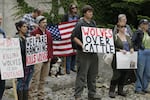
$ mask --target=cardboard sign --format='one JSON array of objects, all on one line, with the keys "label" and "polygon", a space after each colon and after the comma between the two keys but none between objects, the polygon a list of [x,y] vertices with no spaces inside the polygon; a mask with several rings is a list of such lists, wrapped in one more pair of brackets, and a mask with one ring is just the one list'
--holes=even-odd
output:
[{"label": "cardboard sign", "polygon": [[112,31],[111,29],[101,28],[88,27],[84,27],[82,26],[81,28],[82,32],[83,46],[84,50],[83,48],[83,52],[87,52],[100,53],[115,53],[115,50],[113,36]]},{"label": "cardboard sign", "polygon": [[44,62],[48,60],[47,55],[48,57],[47,44],[47,36],[45,35],[41,35],[39,38],[35,37],[31,36],[33,37],[30,37],[26,38],[26,62],[27,66],[39,63]]},{"label": "cardboard sign", "polygon": [[1,38],[0,41],[0,61],[1,77],[4,81],[6,79],[19,78],[24,77],[23,67],[21,54],[20,43],[18,38],[4,39]]},{"label": "cardboard sign", "polygon": [[137,52],[132,53],[132,54],[129,52],[128,52],[125,54],[124,54],[121,52],[116,52],[117,65],[117,69],[137,69]]}]

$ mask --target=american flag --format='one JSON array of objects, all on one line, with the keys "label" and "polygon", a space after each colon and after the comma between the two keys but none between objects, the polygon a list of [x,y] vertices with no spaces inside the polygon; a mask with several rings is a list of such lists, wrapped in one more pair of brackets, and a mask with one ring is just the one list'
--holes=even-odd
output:
[{"label": "american flag", "polygon": [[77,21],[72,21],[70,22],[65,22],[61,23],[58,25],[48,25],[47,29],[51,32],[53,40],[53,48],[54,50],[53,55],[56,56],[67,56],[74,55],[75,53],[72,47],[71,41],[71,37],[72,31],[74,28]]}]

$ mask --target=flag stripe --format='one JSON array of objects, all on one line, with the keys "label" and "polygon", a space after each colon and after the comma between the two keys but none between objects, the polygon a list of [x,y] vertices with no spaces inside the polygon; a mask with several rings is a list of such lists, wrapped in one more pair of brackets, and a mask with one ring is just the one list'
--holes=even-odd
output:
[{"label": "flag stripe", "polygon": [[[64,22],[60,24],[57,26],[56,25],[52,27],[50,26],[49,25],[48,30],[50,30],[51,34],[55,34],[51,36],[54,36],[53,39],[54,41],[53,42],[54,56],[67,56],[74,55],[75,53],[72,47],[71,41],[71,37],[72,31],[74,28],[77,21],[74,21],[70,22]],[[60,35],[61,39],[59,37],[55,37],[58,36]]]},{"label": "flag stripe", "polygon": [[72,48],[72,45],[68,44],[64,45],[61,45],[57,46],[59,45],[55,45],[54,44],[53,49],[63,49],[67,47],[68,48]]}]

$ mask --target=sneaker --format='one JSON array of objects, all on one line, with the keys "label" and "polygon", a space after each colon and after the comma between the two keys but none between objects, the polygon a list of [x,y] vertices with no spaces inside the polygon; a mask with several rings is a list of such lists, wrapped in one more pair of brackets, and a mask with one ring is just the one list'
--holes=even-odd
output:
[{"label": "sneaker", "polygon": [[137,94],[145,95],[145,92],[141,91],[135,91],[136,95]]},{"label": "sneaker", "polygon": [[113,92],[109,92],[109,97],[111,98],[115,98],[116,94]]},{"label": "sneaker", "polygon": [[70,71],[67,71],[66,74],[70,74]]},{"label": "sneaker", "polygon": [[74,69],[70,69],[74,72],[78,72]]},{"label": "sneaker", "polygon": [[101,97],[98,95],[93,95],[95,96],[90,97],[92,96],[88,96],[88,100],[101,100]]},{"label": "sneaker", "polygon": [[150,91],[148,90],[143,90],[144,93],[146,93],[150,94]]},{"label": "sneaker", "polygon": [[82,100],[82,98],[80,97],[75,97],[75,100]]},{"label": "sneaker", "polygon": [[124,92],[118,92],[118,95],[125,97],[126,97],[127,94]]}]

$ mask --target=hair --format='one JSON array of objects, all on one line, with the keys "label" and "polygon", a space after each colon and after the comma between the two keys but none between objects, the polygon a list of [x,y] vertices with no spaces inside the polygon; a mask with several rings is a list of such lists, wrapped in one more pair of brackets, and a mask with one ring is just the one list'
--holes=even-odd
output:
[{"label": "hair", "polygon": [[37,8],[33,10],[33,12],[38,14],[39,16],[41,14],[41,10]]},{"label": "hair", "polygon": [[2,17],[2,13],[0,13],[0,17]]},{"label": "hair", "polygon": [[93,8],[89,5],[85,5],[82,9],[82,14],[84,15],[88,10],[93,11]]},{"label": "hair", "polygon": [[77,8],[77,5],[74,3],[71,3],[69,6],[69,13],[72,13],[72,7],[74,4]]},{"label": "hair", "polygon": [[20,28],[25,24],[27,23],[23,21],[18,21],[20,22],[16,22],[15,24],[17,31],[19,31],[19,27]]},{"label": "hair", "polygon": [[126,17],[126,15],[124,14],[120,14],[118,15],[118,19],[119,21],[122,17]]}]

